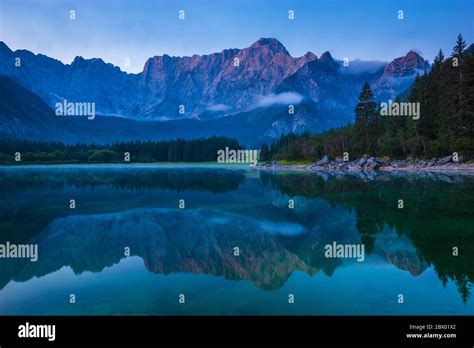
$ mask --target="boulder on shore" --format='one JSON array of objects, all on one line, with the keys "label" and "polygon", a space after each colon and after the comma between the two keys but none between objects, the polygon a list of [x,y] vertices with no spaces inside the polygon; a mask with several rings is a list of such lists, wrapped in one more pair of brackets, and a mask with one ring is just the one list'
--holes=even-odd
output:
[{"label": "boulder on shore", "polygon": [[447,156],[439,159],[438,158],[437,165],[444,165],[452,161],[452,155]]},{"label": "boulder on shore", "polygon": [[328,164],[330,162],[328,156],[326,155],[324,155],[322,159],[315,163],[316,166],[322,166]]},{"label": "boulder on shore", "polygon": [[370,157],[365,163],[363,166],[363,169],[366,170],[376,170],[380,168],[380,162],[374,157]]},{"label": "boulder on shore", "polygon": [[[340,171],[359,172],[364,175],[375,175],[378,170],[389,172],[394,171],[427,171],[454,170],[474,171],[474,164],[465,163],[470,159],[465,157],[459,156],[458,160],[451,155],[442,158],[422,159],[416,159],[412,157],[402,160],[392,159],[387,156],[378,158],[373,156],[365,155],[359,159],[352,162],[345,162],[339,156],[334,160],[330,160],[328,155],[324,155],[320,160],[311,165],[294,165],[294,169],[300,170],[302,169],[322,171],[326,170],[333,171]],[[284,166],[280,165],[275,161],[267,161],[260,167],[270,168],[275,167],[291,168],[292,166]]]},{"label": "boulder on shore", "polygon": [[384,167],[386,166],[390,166],[392,162],[392,161],[389,156],[385,156],[383,157],[379,160],[380,164],[380,166]]},{"label": "boulder on shore", "polygon": [[354,163],[354,164],[358,166],[363,167],[369,158],[369,156],[367,155],[363,155],[358,161]]}]

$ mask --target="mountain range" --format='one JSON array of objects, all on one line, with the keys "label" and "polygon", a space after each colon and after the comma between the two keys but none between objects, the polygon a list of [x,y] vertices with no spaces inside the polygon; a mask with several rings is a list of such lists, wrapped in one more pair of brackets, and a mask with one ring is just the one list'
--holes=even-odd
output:
[{"label": "mountain range", "polygon": [[[370,61],[344,62],[333,58],[329,52],[325,52],[319,57],[310,51],[300,57],[292,57],[281,42],[273,38],[261,38],[249,47],[241,49],[227,49],[217,53],[187,57],[156,56],[148,59],[141,74],[129,74],[99,58],[87,59],[76,57],[71,64],[65,64],[52,58],[25,50],[12,51],[5,43],[0,42],[0,74],[10,77],[1,79],[0,110],[0,133],[15,137],[39,140],[58,140],[66,142],[89,141],[104,143],[117,140],[187,138],[214,135],[233,136],[248,145],[257,144],[279,136],[283,133],[308,131],[319,132],[346,124],[353,120],[353,110],[362,85],[366,80],[372,86],[376,99],[382,101],[394,98],[408,89],[416,76],[429,69],[429,63],[413,50],[389,63]],[[62,117],[58,123],[54,111],[55,103],[64,101],[73,102],[94,102],[97,114],[102,116],[93,121],[75,117]],[[23,105],[14,105],[14,101],[6,97],[13,88],[17,91],[16,101]],[[294,112],[288,112],[291,104]]]}]

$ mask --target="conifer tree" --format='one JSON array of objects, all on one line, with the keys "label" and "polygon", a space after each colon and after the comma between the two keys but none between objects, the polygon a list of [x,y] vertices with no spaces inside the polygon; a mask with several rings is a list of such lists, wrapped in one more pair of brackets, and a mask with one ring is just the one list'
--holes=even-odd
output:
[{"label": "conifer tree", "polygon": [[355,128],[356,148],[359,152],[364,153],[368,152],[373,154],[376,138],[378,134],[374,134],[374,131],[377,126],[377,106],[373,98],[373,94],[369,84],[365,82],[360,93],[358,102],[355,108]]},{"label": "conifer tree", "polygon": [[265,142],[264,144],[262,144],[260,152],[260,156],[259,160],[262,161],[266,161],[270,159],[270,151],[268,146]]},{"label": "conifer tree", "polygon": [[463,57],[464,51],[466,47],[466,43],[463,39],[462,35],[460,34],[459,34],[457,39],[456,44],[453,48],[452,56],[454,57],[458,57],[460,59]]}]

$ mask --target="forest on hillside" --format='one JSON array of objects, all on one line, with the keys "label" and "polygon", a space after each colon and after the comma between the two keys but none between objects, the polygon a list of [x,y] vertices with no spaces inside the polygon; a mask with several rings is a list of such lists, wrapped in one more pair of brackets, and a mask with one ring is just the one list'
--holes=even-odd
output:
[{"label": "forest on hillside", "polygon": [[355,123],[316,135],[308,133],[283,135],[270,145],[262,144],[260,160],[315,161],[326,155],[332,158],[341,157],[346,151],[352,160],[365,154],[380,157],[387,156],[398,159],[404,159],[408,157],[425,158],[442,157],[456,152],[465,158],[474,158],[474,53],[471,45],[469,50],[460,33],[450,56],[446,58],[440,49],[428,73],[417,77],[405,97],[397,97],[396,102],[419,103],[420,115],[419,119],[403,116],[381,116],[380,103],[388,101],[375,101],[369,84],[365,83],[361,91],[355,110]]}]

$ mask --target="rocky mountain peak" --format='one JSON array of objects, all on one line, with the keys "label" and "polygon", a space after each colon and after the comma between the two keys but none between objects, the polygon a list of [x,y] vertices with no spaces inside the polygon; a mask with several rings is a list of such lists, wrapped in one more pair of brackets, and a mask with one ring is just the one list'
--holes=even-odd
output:
[{"label": "rocky mountain peak", "polygon": [[258,40],[249,47],[254,48],[266,48],[274,53],[282,52],[287,55],[289,55],[289,53],[281,42],[274,38],[261,38]]},{"label": "rocky mountain peak", "polygon": [[71,66],[76,66],[74,65],[80,66],[88,64],[92,64],[107,65],[101,58],[96,58],[86,59],[81,56],[76,56],[71,64]]},{"label": "rocky mountain peak", "polygon": [[429,67],[429,63],[425,60],[415,51],[411,50],[405,56],[394,59],[393,61],[386,66],[384,71],[383,76],[392,76],[399,77],[413,75],[419,72],[426,71]]},{"label": "rocky mountain peak", "polygon": [[332,57],[332,56],[329,51],[327,51],[323,53],[320,58],[321,61],[325,61],[330,62],[334,61]]},{"label": "rocky mountain peak", "polygon": [[317,57],[313,52],[308,51],[308,53],[307,51],[303,57],[307,60],[305,61],[313,61],[317,59]]},{"label": "rocky mountain peak", "polygon": [[79,64],[85,61],[85,59],[81,56],[76,56],[71,64],[71,65],[78,64]]},{"label": "rocky mountain peak", "polygon": [[[335,126],[352,120],[354,98],[347,100],[347,95],[356,96],[363,82],[367,80],[367,76],[351,75],[341,75],[340,61],[335,61],[329,52],[323,53],[319,59],[311,51],[299,57],[292,57],[280,41],[274,38],[260,38],[249,47],[238,49],[226,49],[217,53],[179,57],[166,55],[155,56],[148,59],[142,72],[137,74],[128,74],[117,67],[98,58],[88,60],[78,55],[69,66],[43,55],[35,55],[29,51],[14,51],[31,70],[17,69],[5,59],[0,60],[0,75],[12,76],[41,97],[50,105],[54,105],[58,98],[74,100],[94,100],[101,113],[148,120],[165,120],[181,118],[194,118],[209,110],[226,110],[220,113],[211,113],[210,118],[244,112],[262,104],[271,106],[285,104],[288,96],[297,95],[318,104],[305,114],[310,115],[321,112],[327,115],[337,115],[337,121],[326,126]],[[380,78],[383,70],[378,70],[371,75],[374,93],[379,99],[388,98],[407,89],[418,71],[428,68],[428,63],[414,51],[409,51],[406,56],[398,58],[387,65],[385,74],[391,77],[384,80]],[[0,43],[0,57],[8,58],[10,50],[4,43]],[[178,114],[177,105],[185,105],[185,114]],[[297,122],[301,125],[308,125],[310,121],[302,118]],[[275,129],[275,134],[282,134],[283,128]],[[322,126],[314,126],[319,132]],[[279,95],[285,91],[291,94]]]},{"label": "rocky mountain peak", "polygon": [[2,41],[0,41],[0,53],[6,53],[10,54],[14,52]]},{"label": "rocky mountain peak", "polygon": [[319,60],[315,61],[314,67],[317,67],[318,69],[322,69],[326,71],[335,71],[339,68],[339,64],[335,61],[329,51],[327,51],[323,53],[319,59]]}]

